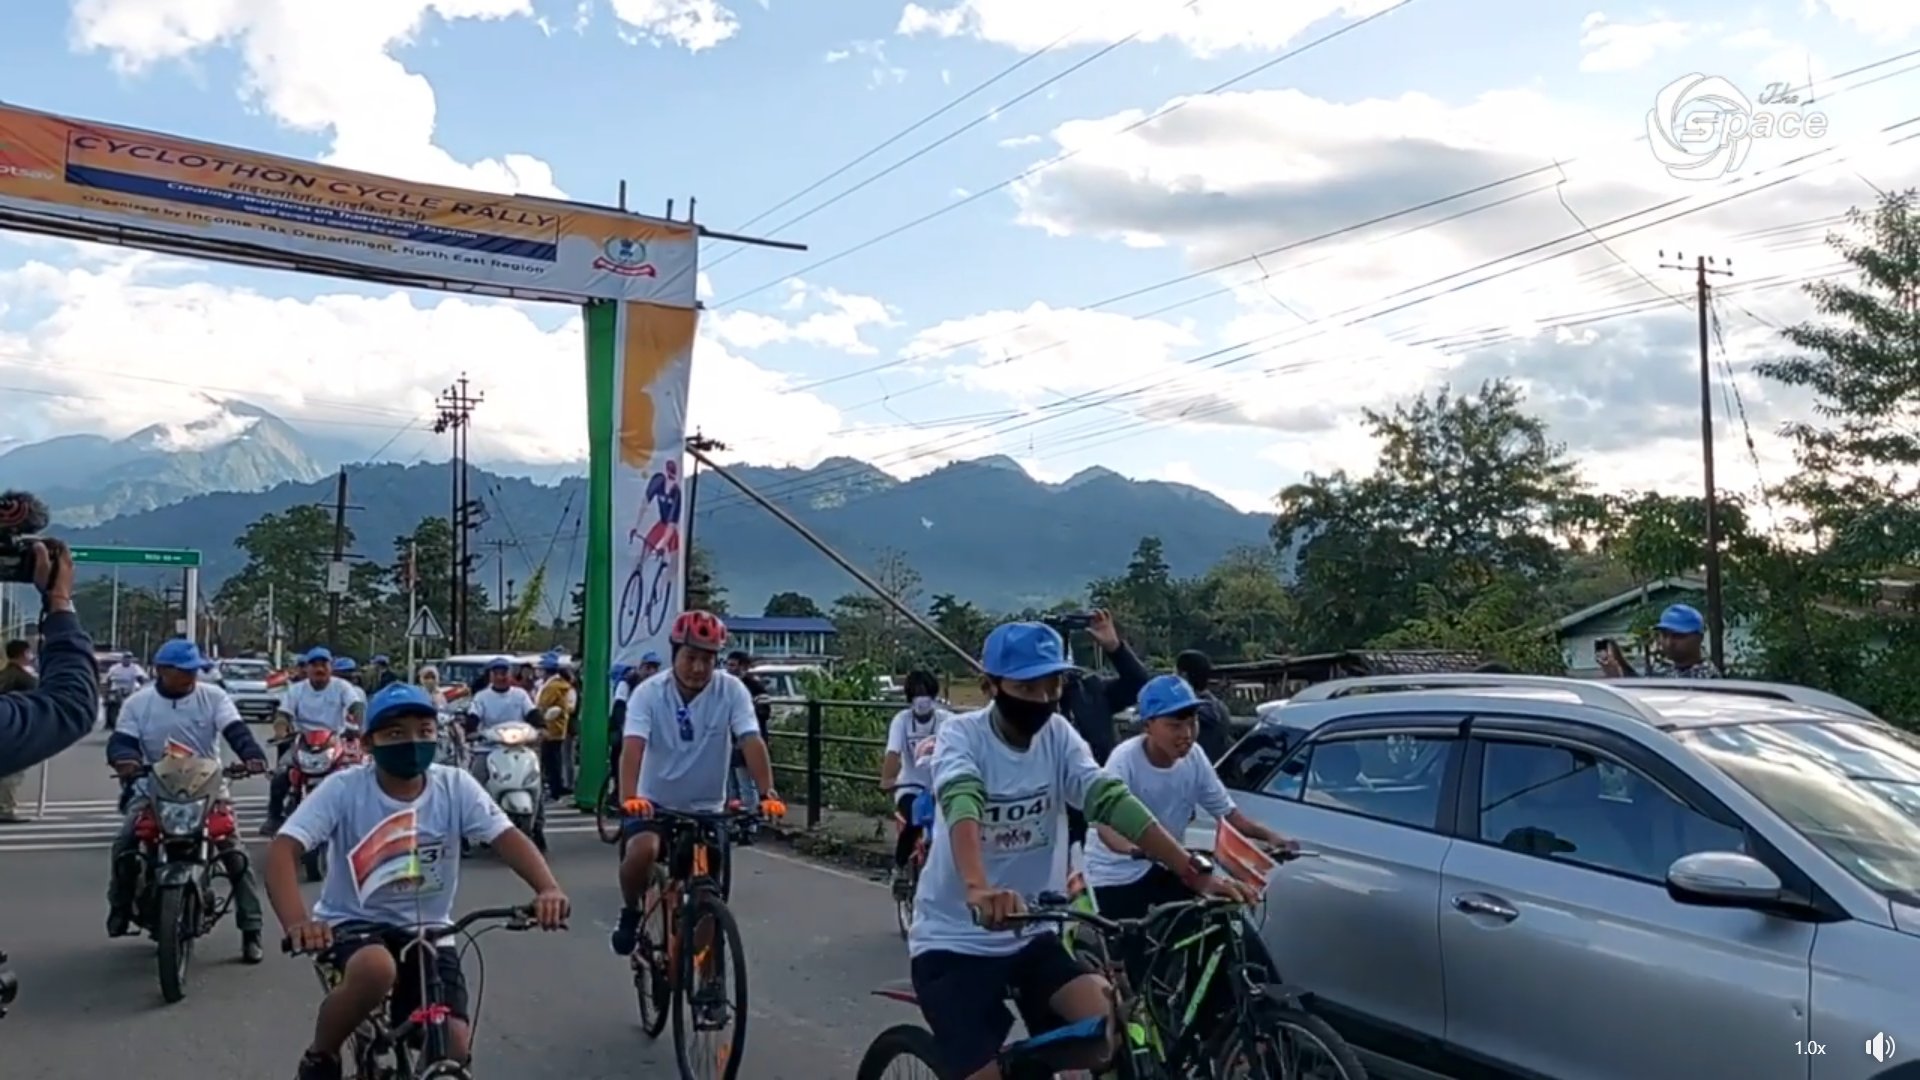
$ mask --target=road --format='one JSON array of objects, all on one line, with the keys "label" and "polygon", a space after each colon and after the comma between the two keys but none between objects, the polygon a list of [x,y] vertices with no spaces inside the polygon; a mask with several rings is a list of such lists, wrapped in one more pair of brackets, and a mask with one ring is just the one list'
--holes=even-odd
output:
[{"label": "road", "polygon": [[[309,962],[281,956],[270,911],[268,962],[251,969],[238,962],[238,933],[225,921],[197,955],[188,999],[172,1007],[160,1002],[151,943],[142,937],[108,941],[103,930],[107,849],[118,821],[112,806],[118,789],[103,767],[104,737],[95,735],[51,764],[47,818],[28,824],[0,825],[0,942],[22,984],[19,1002],[0,1026],[0,1055],[7,1080],[65,1080],[137,1069],[146,1080],[290,1076],[308,1038],[319,993]],[[743,1080],[818,1080],[852,1076],[866,1041],[886,1026],[911,1016],[911,1009],[869,996],[871,988],[906,975],[907,961],[885,888],[863,876],[762,846],[737,853],[733,905],[741,921],[749,962],[750,1016]],[[628,1080],[635,1075],[672,1075],[671,1032],[653,1044],[640,1032],[628,969],[607,949],[606,932],[618,905],[612,849],[598,841],[591,821],[565,808],[550,827],[552,865],[576,905],[574,928],[565,934],[489,934],[482,942],[488,979],[479,1010],[477,1072],[538,1080]],[[522,902],[526,890],[504,867],[483,854],[462,864],[460,909]],[[265,782],[235,785],[242,830],[251,835],[264,813]],[[23,810],[30,810],[38,791],[36,776],[24,786]],[[479,992],[479,968],[469,955],[468,983]]]}]

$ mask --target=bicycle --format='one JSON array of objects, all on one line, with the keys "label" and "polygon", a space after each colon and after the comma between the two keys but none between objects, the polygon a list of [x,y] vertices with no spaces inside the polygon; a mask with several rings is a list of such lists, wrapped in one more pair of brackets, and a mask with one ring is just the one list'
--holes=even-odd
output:
[{"label": "bicycle", "polygon": [[[668,573],[674,561],[665,550],[648,549],[628,576],[622,590],[619,611],[619,644],[625,648],[638,636],[643,619],[649,636],[658,635],[665,623],[670,610],[673,584]],[[650,563],[653,570],[650,586],[646,575]]]},{"label": "bicycle", "polygon": [[[734,808],[718,813],[689,813],[654,808],[652,814],[670,825],[643,904],[637,943],[630,958],[643,1029],[649,1038],[658,1038],[671,1012],[677,1063],[683,1080],[696,1080],[694,1037],[732,1025],[732,1037],[716,1054],[721,1080],[736,1080],[745,1048],[748,993],[742,939],[737,922],[725,903],[730,889],[730,848],[741,824],[753,817]],[[731,968],[732,1000],[725,990]]]},{"label": "bicycle", "polygon": [[[352,1063],[357,1080],[473,1080],[469,1066],[450,1057],[448,1027],[451,1016],[437,966],[430,958],[418,965],[422,975],[421,1005],[397,1026],[391,1023],[388,1006],[384,1004],[350,1036],[343,1060]],[[468,928],[479,921],[500,920],[504,929],[518,932],[537,928],[532,906],[477,909],[447,927],[389,928],[335,937],[335,944],[373,941],[389,947],[399,943],[402,950],[439,948],[439,940],[466,935],[468,948],[478,951],[478,934],[468,934]],[[339,983],[344,972],[317,955],[315,965],[324,992],[330,993]],[[477,1032],[480,1007],[484,993],[484,957],[470,1026]],[[289,939],[282,937],[281,950],[288,955],[298,954]]]},{"label": "bicycle", "polygon": [[[906,864],[892,882],[892,896],[895,903],[898,929],[903,940],[907,938],[913,920],[915,892],[930,851],[930,839],[934,816],[931,795],[917,785],[895,785],[884,789],[891,798],[903,790],[913,790],[919,793],[914,803],[912,825],[918,826],[920,830]],[[896,812],[894,816],[896,835],[910,824]]]}]

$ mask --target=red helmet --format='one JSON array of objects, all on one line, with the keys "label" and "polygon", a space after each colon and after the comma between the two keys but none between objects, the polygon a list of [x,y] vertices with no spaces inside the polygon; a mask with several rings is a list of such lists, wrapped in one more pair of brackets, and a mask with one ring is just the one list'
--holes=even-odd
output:
[{"label": "red helmet", "polygon": [[725,646],[728,635],[725,625],[718,617],[706,611],[690,610],[678,615],[671,629],[670,641],[673,646],[688,646],[711,652],[718,652]]}]

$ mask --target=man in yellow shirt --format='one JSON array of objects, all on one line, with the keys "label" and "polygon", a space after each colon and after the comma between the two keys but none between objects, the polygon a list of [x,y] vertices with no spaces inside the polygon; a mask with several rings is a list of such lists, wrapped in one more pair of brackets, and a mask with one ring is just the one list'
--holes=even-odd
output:
[{"label": "man in yellow shirt", "polygon": [[571,682],[563,673],[557,656],[550,654],[543,657],[541,664],[543,679],[536,693],[536,707],[542,719],[545,737],[541,745],[543,775],[550,799],[559,800],[567,794],[568,744],[577,697]]}]

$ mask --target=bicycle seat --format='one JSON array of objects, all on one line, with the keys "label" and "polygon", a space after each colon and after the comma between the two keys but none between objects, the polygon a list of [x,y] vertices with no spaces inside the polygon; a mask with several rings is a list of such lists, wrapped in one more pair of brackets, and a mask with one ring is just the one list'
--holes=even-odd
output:
[{"label": "bicycle seat", "polygon": [[1108,1017],[1095,1016],[1010,1044],[1001,1052],[1000,1059],[1004,1066],[1023,1065],[1038,1065],[1055,1072],[1074,1067],[1087,1059],[1089,1055],[1104,1051],[1108,1042]]}]

